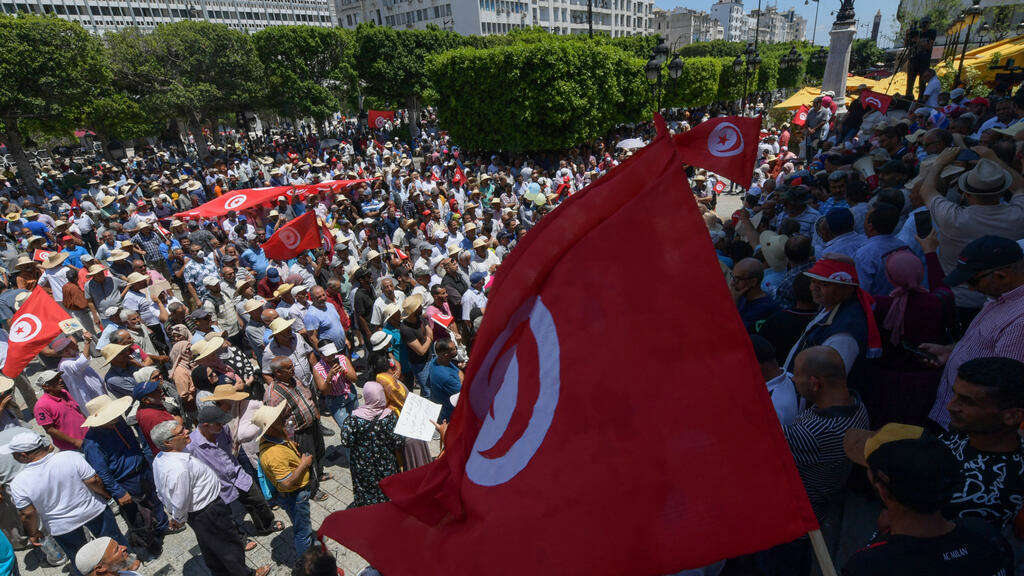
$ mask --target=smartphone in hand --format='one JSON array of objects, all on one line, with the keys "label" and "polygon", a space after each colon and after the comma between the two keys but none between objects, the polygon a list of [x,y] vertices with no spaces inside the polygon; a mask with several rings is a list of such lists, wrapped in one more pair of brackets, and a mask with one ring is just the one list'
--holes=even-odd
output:
[{"label": "smartphone in hand", "polygon": [[916,235],[920,238],[925,238],[932,232],[932,222],[929,211],[925,210],[914,213],[914,218],[916,230]]}]

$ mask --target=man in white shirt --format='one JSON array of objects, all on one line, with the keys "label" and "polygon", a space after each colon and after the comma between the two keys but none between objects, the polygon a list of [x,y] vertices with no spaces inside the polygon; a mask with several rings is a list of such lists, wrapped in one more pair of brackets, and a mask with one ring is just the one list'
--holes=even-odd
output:
[{"label": "man in white shirt", "polygon": [[923,91],[924,106],[935,108],[939,108],[938,99],[938,94],[942,91],[941,84],[934,69],[928,69],[922,77],[928,80]]},{"label": "man in white shirt", "polygon": [[489,242],[484,238],[476,238],[472,245],[473,247],[473,255],[469,267],[470,272],[481,272],[487,275],[491,274],[493,269],[497,267],[500,263],[496,255],[489,250]]},{"label": "man in white shirt", "polygon": [[751,342],[777,416],[782,427],[791,425],[795,420],[800,410],[800,402],[792,380],[792,374],[784,371],[779,367],[775,348],[768,340],[759,335],[751,335]]},{"label": "man in white shirt", "polygon": [[220,482],[217,475],[208,465],[184,450],[190,441],[189,430],[173,419],[156,425],[151,431],[151,440],[161,451],[155,457],[152,465],[157,492],[168,513],[171,528],[176,529],[187,522],[194,532],[207,567],[214,576],[266,576],[271,569],[268,564],[254,571],[245,565],[245,541],[233,520],[230,509],[220,496]]},{"label": "man in white shirt", "polygon": [[487,304],[487,298],[483,291],[483,287],[487,277],[486,273],[480,272],[474,272],[470,274],[470,288],[466,290],[462,297],[462,321],[467,322],[475,320],[473,313],[474,309],[479,309],[481,314],[485,311]]},{"label": "man in white shirt", "polygon": [[[17,462],[24,464],[24,468],[11,482],[9,487],[13,504],[17,508],[25,532],[33,544],[40,545],[44,536],[39,526],[44,523],[69,558],[74,558],[79,549],[87,543],[86,527],[94,536],[109,536],[121,543],[125,542],[112,512],[104,503],[111,498],[98,475],[79,452],[71,451],[54,452],[41,436],[33,432],[24,432],[13,437],[10,442],[0,448],[0,452],[11,454]],[[73,576],[81,576],[73,566]]]}]

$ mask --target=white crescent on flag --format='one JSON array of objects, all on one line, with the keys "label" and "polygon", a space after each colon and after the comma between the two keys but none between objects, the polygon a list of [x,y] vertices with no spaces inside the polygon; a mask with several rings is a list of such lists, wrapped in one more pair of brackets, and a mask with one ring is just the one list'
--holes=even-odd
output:
[{"label": "white crescent on flag", "polygon": [[708,150],[712,155],[720,157],[729,157],[737,155],[743,151],[744,143],[742,135],[737,127],[730,122],[722,122],[714,128],[707,138]]}]

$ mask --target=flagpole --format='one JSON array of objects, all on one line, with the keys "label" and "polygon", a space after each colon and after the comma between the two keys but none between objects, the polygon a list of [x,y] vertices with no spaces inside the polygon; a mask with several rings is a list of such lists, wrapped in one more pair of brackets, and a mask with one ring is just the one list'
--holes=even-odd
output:
[{"label": "flagpole", "polygon": [[808,533],[811,541],[816,559],[821,570],[822,576],[838,576],[826,544],[820,529],[816,529]]}]

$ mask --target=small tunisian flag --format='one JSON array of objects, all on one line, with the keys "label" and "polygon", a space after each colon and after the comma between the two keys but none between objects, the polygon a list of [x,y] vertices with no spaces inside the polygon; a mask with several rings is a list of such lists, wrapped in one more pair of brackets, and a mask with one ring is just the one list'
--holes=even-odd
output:
[{"label": "small tunisian flag", "polygon": [[730,116],[717,118],[700,123],[692,129],[674,137],[683,161],[687,164],[707,169],[723,176],[745,188],[750,187],[754,165],[757,153],[758,136],[761,125],[761,119]]},{"label": "small tunisian flag", "polygon": [[860,93],[859,99],[865,107],[877,110],[882,114],[886,114],[888,108],[892,100],[891,96],[866,89]]},{"label": "small tunisian flag", "polygon": [[795,114],[792,120],[792,124],[800,126],[804,126],[806,123],[807,115],[810,109],[805,105],[801,105]]},{"label": "small tunisian flag", "polygon": [[6,360],[1,371],[9,378],[16,378],[25,367],[41,350],[62,333],[59,323],[70,318],[69,314],[40,286],[36,286],[11,319]]},{"label": "small tunisian flag", "polygon": [[320,248],[322,242],[321,229],[317,222],[315,212],[309,211],[291,221],[275,232],[262,246],[267,258],[284,261],[293,258],[304,250]]},{"label": "small tunisian flag", "polygon": [[[499,268],[447,434],[446,454],[431,464],[385,479],[381,485],[391,502],[332,513],[319,530],[363,556],[383,574],[411,576],[443,574],[637,576],[665,575],[793,540],[818,527],[703,222],[682,173],[683,157],[658,117],[659,138],[588,188],[570,197],[529,232]],[[642,394],[621,394],[621,370],[628,365],[632,381],[647,383]],[[394,541],[416,543],[395,554]],[[634,279],[654,276],[660,282],[643,284]],[[634,304],[627,314],[621,311],[624,298]]]},{"label": "small tunisian flag", "polygon": [[394,121],[395,117],[395,111],[375,110],[369,110],[368,115],[368,123],[372,129],[383,129],[387,121]]}]

